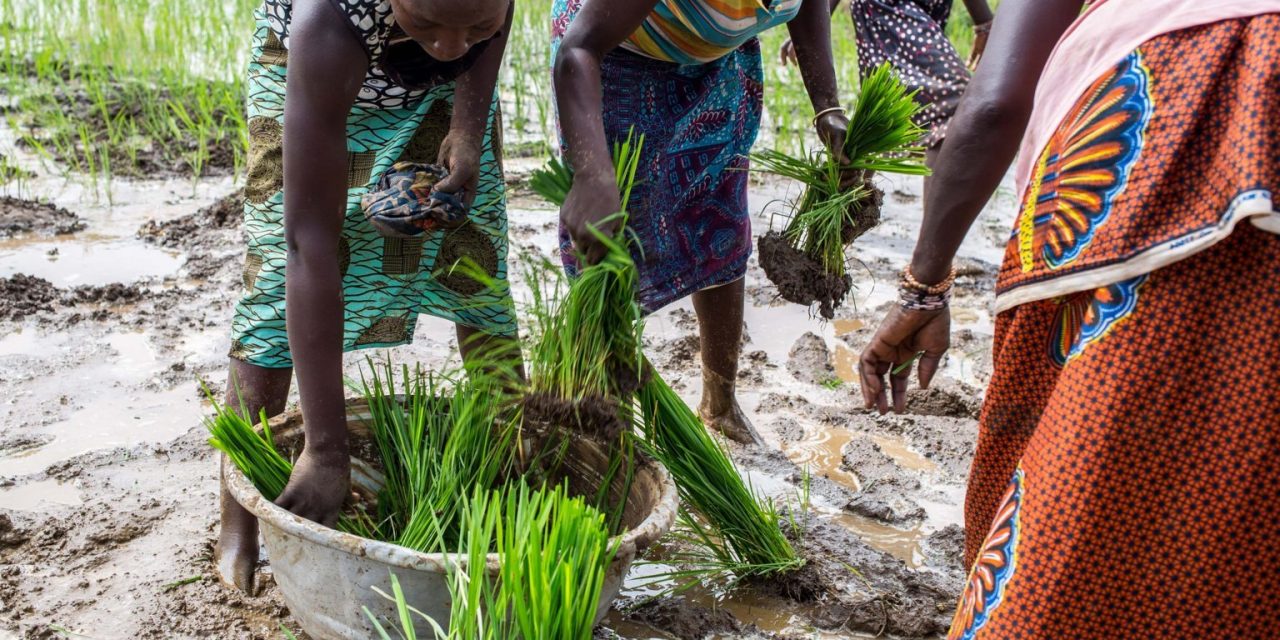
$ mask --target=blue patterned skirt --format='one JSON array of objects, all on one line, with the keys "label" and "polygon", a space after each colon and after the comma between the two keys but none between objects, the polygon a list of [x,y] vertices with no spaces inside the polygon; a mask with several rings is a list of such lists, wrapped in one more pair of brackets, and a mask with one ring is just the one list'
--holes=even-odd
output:
[{"label": "blue patterned skirt", "polygon": [[[632,127],[645,138],[636,184],[628,204],[629,228],[639,242],[632,249],[639,270],[638,301],[649,313],[698,291],[732,282],[744,276],[752,247],[748,198],[748,155],[758,133],[763,103],[763,77],[759,42],[754,40],[713,63],[681,66],[616,49],[602,63],[603,113],[606,136],[610,143],[625,141]],[[557,46],[579,2],[559,0],[553,10],[553,37]],[[571,276],[577,264],[569,237],[563,228],[560,235],[562,259]]]}]

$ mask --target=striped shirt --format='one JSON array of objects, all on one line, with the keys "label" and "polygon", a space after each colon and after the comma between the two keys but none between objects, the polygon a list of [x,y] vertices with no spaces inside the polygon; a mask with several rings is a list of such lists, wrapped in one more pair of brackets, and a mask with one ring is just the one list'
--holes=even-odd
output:
[{"label": "striped shirt", "polygon": [[712,62],[735,50],[752,38],[772,27],[789,22],[797,13],[803,0],[679,0],[660,0],[641,27],[622,44],[623,48],[646,57],[682,64],[696,64]]}]

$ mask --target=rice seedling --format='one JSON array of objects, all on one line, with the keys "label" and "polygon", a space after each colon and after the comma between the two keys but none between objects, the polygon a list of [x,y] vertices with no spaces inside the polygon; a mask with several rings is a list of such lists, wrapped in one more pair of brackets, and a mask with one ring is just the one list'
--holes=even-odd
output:
[{"label": "rice seedling", "polygon": [[[640,383],[643,359],[641,354],[642,314],[634,299],[637,275],[622,232],[611,238],[597,232],[597,237],[608,249],[604,259],[581,270],[558,303],[537,293],[534,316],[536,341],[531,354],[530,390],[525,400],[526,418],[543,425],[576,427],[580,432],[601,435],[605,441],[612,441],[629,425],[623,406]],[[625,222],[626,206],[634,181],[644,139],[631,137],[614,148],[615,168],[622,197],[619,214]],[[562,203],[572,179],[559,163],[557,168],[544,173],[538,181],[544,196],[554,203]]]},{"label": "rice seedling", "polygon": [[[277,449],[265,411],[260,416],[261,432],[255,430],[249,420],[242,417],[248,414],[247,407],[242,405],[239,412],[219,404],[206,387],[206,395],[215,408],[214,417],[206,419],[206,427],[210,434],[209,444],[224,454],[231,463],[245,475],[264,497],[274,501],[283,491],[287,485],[294,465]],[[337,524],[338,530],[364,537],[375,537],[378,527],[365,513],[357,511],[341,514]]]},{"label": "rice seedling", "polygon": [[876,171],[925,176],[924,149],[916,144],[924,131],[912,119],[920,108],[912,92],[908,92],[887,63],[863,79],[843,145],[848,164],[824,148],[798,157],[773,149],[752,154],[758,170],[799,181],[805,187],[784,229],[766,234],[759,243],[761,265],[784,299],[803,305],[820,304],[819,313],[828,320],[853,286],[845,266],[845,247],[879,223],[883,195],[871,181]]},{"label": "rice seedling", "polygon": [[378,495],[379,535],[404,547],[425,552],[439,552],[451,549],[456,542],[462,517],[462,504],[456,499],[474,487],[492,488],[507,478],[513,469],[515,427],[510,406],[504,406],[502,384],[481,374],[454,381],[449,392],[440,383],[446,379],[403,368],[398,395],[394,365],[387,364],[380,375],[375,369],[362,386],[371,417],[366,421],[383,460],[385,483]]},{"label": "rice seedling", "polygon": [[160,3],[131,0],[110,3],[103,0],[0,0],[0,12],[8,23],[0,37],[0,89],[17,98],[16,120],[21,124],[18,143],[64,164],[65,172],[87,174],[92,181],[113,174],[141,176],[163,173],[195,176],[238,169],[243,159],[244,126],[242,81],[252,33],[252,12],[258,0],[205,3],[188,0]]},{"label": "rice seedling", "polygon": [[[464,498],[462,533],[448,576],[451,602],[449,628],[409,605],[396,575],[391,575],[392,594],[376,591],[396,604],[396,620],[382,621],[366,608],[364,612],[380,638],[391,639],[386,623],[394,625],[395,632],[406,640],[416,639],[415,618],[426,622],[439,640],[587,640],[591,638],[607,569],[618,549],[609,534],[604,515],[578,498],[570,497],[563,486],[535,489],[520,481],[497,491],[477,487]],[[491,575],[487,556],[496,551],[502,559],[496,575]]]},{"label": "rice seedling", "polygon": [[645,451],[664,465],[675,480],[682,500],[695,513],[683,515],[684,540],[707,552],[682,555],[675,559],[693,569],[677,573],[677,577],[719,577],[729,574],[741,578],[797,569],[806,562],[795,551],[781,530],[781,517],[771,502],[762,500],[754,494],[721,446],[713,439],[697,416],[669,386],[655,373],[636,394],[643,414]]}]

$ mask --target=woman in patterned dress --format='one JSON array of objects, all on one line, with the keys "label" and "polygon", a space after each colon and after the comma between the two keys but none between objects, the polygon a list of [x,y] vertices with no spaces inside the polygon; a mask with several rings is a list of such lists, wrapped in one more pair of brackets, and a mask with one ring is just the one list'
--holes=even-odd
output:
[{"label": "woman in patterned dress", "polygon": [[617,221],[603,222],[617,210],[619,191],[610,157],[610,144],[624,140],[632,129],[646,137],[636,183],[628,207],[628,228],[634,235],[633,252],[639,271],[638,301],[648,313],[690,295],[699,321],[704,383],[701,414],[709,426],[742,443],[759,443],[759,436],[739,407],[735,394],[744,302],[744,276],[752,246],[747,197],[747,156],[758,132],[762,103],[763,80],[757,33],[785,22],[798,45],[798,58],[815,111],[815,125],[823,141],[840,151],[848,123],[839,105],[830,45],[830,17],[824,4],[794,0],[557,0],[553,9],[554,82],[566,156],[576,175],[572,190],[561,212],[561,255],[571,272],[580,256],[592,263],[602,250],[589,228],[594,225],[611,234]]},{"label": "woman in patterned dress", "polygon": [[[933,166],[951,120],[970,79],[969,71],[947,36],[946,27],[952,11],[952,0],[850,0],[849,7],[855,27],[859,68],[863,77],[887,62],[896,70],[905,86],[914,91],[921,108],[914,120],[927,132],[921,142],[927,149],[926,164]],[[984,51],[993,14],[986,0],[963,0],[975,26],[975,39],[968,66],[975,68]],[[782,64],[795,61],[794,45],[788,40],[781,48]],[[835,12],[841,0],[830,0],[831,12]],[[932,180],[925,178],[926,197]]]},{"label": "woman in patterned dress", "polygon": [[1080,17],[1081,0],[1003,0],[986,57],[958,110],[941,153],[916,252],[903,278],[902,304],[892,310],[861,357],[865,405],[904,411],[909,362],[920,353],[920,383],[927,386],[948,347],[950,264],[967,230],[1014,160],[1021,205],[997,282],[994,370],[986,398],[966,502],[966,561],[972,569],[949,635],[954,639],[1271,638],[1280,627],[1280,219],[1273,197],[1280,186],[1280,0],[1104,0]]},{"label": "woman in patterned dress", "polygon": [[[257,11],[247,104],[250,147],[245,212],[248,241],[244,292],[233,321],[228,405],[273,415],[283,411],[295,366],[306,427],[306,446],[278,503],[296,515],[331,524],[348,492],[349,475],[341,357],[345,350],[396,345],[410,341],[419,312],[455,321],[464,356],[481,346],[513,345],[515,324],[509,290],[505,289],[506,223],[495,86],[514,6],[511,0],[266,0]],[[386,238],[366,218],[361,199],[401,162],[444,165],[450,174],[436,184],[430,203],[446,201],[469,211],[464,225]],[[221,533],[214,553],[218,571],[226,582],[251,591],[257,552],[257,521],[223,490],[221,498]],[[464,257],[488,271],[500,285],[484,286],[451,270]],[[434,205],[426,213],[442,214]]]}]

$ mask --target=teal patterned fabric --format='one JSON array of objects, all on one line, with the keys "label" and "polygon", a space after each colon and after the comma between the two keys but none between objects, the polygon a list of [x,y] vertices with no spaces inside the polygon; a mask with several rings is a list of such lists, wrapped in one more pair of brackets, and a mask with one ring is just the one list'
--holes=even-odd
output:
[{"label": "teal patterned fabric", "polygon": [[[501,158],[500,118],[496,96],[483,146],[480,180],[468,223],[459,229],[441,230],[410,239],[382,237],[364,217],[360,204],[362,195],[397,161],[434,163],[441,141],[448,132],[454,83],[430,89],[402,108],[380,109],[356,105],[348,116],[349,186],[346,216],[339,254],[334,256],[342,271],[345,318],[343,346],[346,350],[403,344],[411,341],[418,314],[425,313],[497,335],[515,335],[516,325],[506,274],[507,236],[506,203]],[[292,367],[285,322],[285,277],[286,251],[283,229],[283,183],[281,146],[288,53],[270,27],[264,9],[258,9],[248,81],[247,115],[250,138],[245,214],[247,241],[243,295],[233,316],[231,357],[265,368]],[[461,264],[480,266],[493,280],[485,285],[453,268]]]}]

